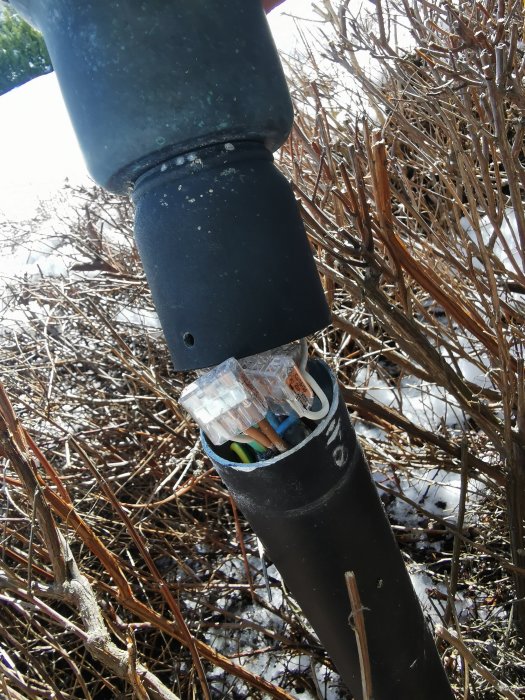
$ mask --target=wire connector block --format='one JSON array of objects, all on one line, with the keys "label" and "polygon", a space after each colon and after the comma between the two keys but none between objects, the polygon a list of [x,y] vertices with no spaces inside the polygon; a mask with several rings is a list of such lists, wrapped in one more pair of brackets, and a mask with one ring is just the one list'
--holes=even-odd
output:
[{"label": "wire connector block", "polygon": [[288,415],[293,411],[300,415],[304,415],[304,411],[311,408],[314,400],[314,394],[311,388],[301,373],[291,354],[275,354],[270,352],[244,359],[241,363],[247,376],[253,385],[268,402],[270,410],[277,415]]},{"label": "wire connector block", "polygon": [[254,386],[237,360],[230,358],[205,374],[184,389],[180,398],[180,404],[189,413],[212,442],[216,445],[221,445],[229,440],[233,440],[252,426],[263,420],[268,410],[267,403]]}]

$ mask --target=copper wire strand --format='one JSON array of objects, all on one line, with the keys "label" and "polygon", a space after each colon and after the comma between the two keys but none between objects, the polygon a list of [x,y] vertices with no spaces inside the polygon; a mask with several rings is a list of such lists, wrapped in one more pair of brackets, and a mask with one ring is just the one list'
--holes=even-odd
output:
[{"label": "copper wire strand", "polygon": [[256,428],[250,427],[243,432],[249,437],[259,443],[265,448],[270,449],[274,446],[273,442],[262,432]]},{"label": "copper wire strand", "polygon": [[269,423],[266,419],[262,419],[259,423],[259,428],[264,434],[272,443],[272,445],[276,447],[279,452],[283,452],[287,451],[288,447],[286,443],[277,433]]}]

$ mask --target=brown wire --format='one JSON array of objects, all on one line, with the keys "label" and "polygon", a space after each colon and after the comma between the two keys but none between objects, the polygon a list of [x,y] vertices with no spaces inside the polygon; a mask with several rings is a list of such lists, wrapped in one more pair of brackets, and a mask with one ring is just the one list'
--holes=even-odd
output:
[{"label": "brown wire", "polygon": [[268,422],[265,418],[259,422],[259,428],[278,450],[279,452],[283,452],[287,451],[288,447],[285,441],[282,439]]},{"label": "brown wire", "polygon": [[256,428],[251,427],[243,431],[247,436],[259,443],[264,447],[270,449],[275,446],[270,439],[262,432]]}]

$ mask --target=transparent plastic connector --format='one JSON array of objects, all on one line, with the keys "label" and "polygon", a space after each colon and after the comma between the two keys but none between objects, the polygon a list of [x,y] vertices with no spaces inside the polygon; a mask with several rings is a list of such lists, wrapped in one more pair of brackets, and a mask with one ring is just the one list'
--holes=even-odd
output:
[{"label": "transparent plastic connector", "polygon": [[207,436],[216,445],[220,445],[234,439],[246,430],[263,419],[268,411],[267,403],[250,381],[237,360],[231,358],[214,368],[185,388],[180,397],[180,404],[191,415]]},{"label": "transparent plastic connector", "polygon": [[244,359],[241,363],[249,380],[258,391],[268,402],[270,410],[277,415],[289,415],[292,410],[299,415],[303,415],[305,410],[311,409],[314,399],[314,394],[311,388],[302,375],[296,363],[293,358],[293,354],[278,354],[274,351]]},{"label": "transparent plastic connector", "polygon": [[274,357],[280,355],[284,355],[290,357],[299,367],[302,350],[300,341],[295,341],[279,347],[273,350],[268,351],[262,354],[263,356],[266,355]]}]

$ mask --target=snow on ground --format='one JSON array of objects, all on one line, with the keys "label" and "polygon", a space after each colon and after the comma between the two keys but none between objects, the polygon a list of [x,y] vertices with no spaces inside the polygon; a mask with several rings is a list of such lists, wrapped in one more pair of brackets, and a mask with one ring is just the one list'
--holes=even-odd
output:
[{"label": "snow on ground", "polygon": [[6,300],[7,289],[17,278],[54,277],[66,276],[72,263],[79,260],[74,248],[67,240],[68,227],[65,220],[72,211],[66,195],[65,182],[80,184],[90,181],[58,87],[56,77],[53,73],[35,79],[7,93],[0,98],[0,152],[2,156],[0,167],[0,319],[3,331],[24,321],[25,314]]},{"label": "snow on ground", "polygon": [[[447,605],[447,587],[441,583],[437,584],[432,580],[424,566],[413,565],[408,567],[410,576],[415,591],[427,620],[431,623],[432,627],[442,622]],[[455,602],[456,615],[458,620],[463,621],[473,614],[473,609],[474,605],[473,601],[465,597],[460,593],[456,593]]]},{"label": "snow on ground", "polygon": [[[461,489],[461,475],[436,468],[417,468],[411,470],[409,475],[399,472],[397,488],[405,497],[431,514],[454,524],[457,520],[459,508]],[[407,526],[417,527],[421,522],[421,517],[412,505],[400,499],[396,499],[388,507],[389,516],[396,522]],[[483,498],[485,486],[479,481],[472,479],[468,482],[467,493],[467,501],[470,506],[479,501]],[[467,508],[464,521],[465,525],[471,525],[475,523],[472,512]],[[424,548],[429,546],[426,539],[420,544]],[[387,484],[393,489],[395,484]]]},{"label": "snow on ground", "polygon": [[[32,280],[45,277],[66,279],[80,274],[71,270],[76,264],[88,262],[74,243],[71,234],[80,204],[74,199],[69,186],[92,186],[60,92],[55,74],[51,73],[33,80],[0,97],[0,150],[2,157],[0,172],[0,335],[26,323],[27,313],[46,318],[46,309],[33,303],[34,308],[20,307],[9,294],[9,289],[19,279]],[[156,313],[149,309],[123,307],[114,320],[129,325],[138,325],[147,329],[158,329],[160,324]],[[126,235],[114,229],[109,221],[104,225],[104,240],[114,246],[130,246]],[[94,273],[83,272],[81,276],[88,276]]]},{"label": "snow on ground", "polygon": [[[488,216],[482,217],[479,222],[479,231],[477,232],[472,223],[464,216],[461,220],[461,224],[464,229],[469,242],[473,259],[473,266],[483,272],[486,268],[486,263],[480,253],[480,247],[484,246],[490,253],[490,266],[498,283],[503,271],[506,281],[516,281],[520,283],[522,279],[523,253],[519,235],[516,213],[512,207],[507,207],[503,213],[503,217],[498,231],[492,224]],[[502,299],[510,306],[522,314],[524,310],[524,297],[522,293],[513,292],[507,284],[503,284],[499,291]],[[512,337],[509,329],[509,339],[512,343]],[[488,365],[488,361],[483,364]]]},{"label": "snow on ground", "polygon": [[438,386],[410,376],[403,377],[397,385],[387,381],[381,377],[375,372],[363,367],[357,371],[354,382],[357,387],[366,388],[366,395],[383,405],[394,408],[400,412],[413,423],[424,429],[435,431],[441,426],[457,427],[464,423],[465,418],[457,403],[451,395]]},{"label": "snow on ground", "polygon": [[[521,251],[516,214],[512,207],[505,210],[499,233],[495,232],[488,216],[482,217],[479,223],[479,237],[474,228],[467,218],[463,217],[460,222],[472,244],[475,251],[479,251],[480,241],[492,252],[493,256],[500,262],[504,269],[512,274],[521,274]],[[481,270],[486,269],[479,254],[474,259],[474,267]]]},{"label": "snow on ground", "polygon": [[[268,566],[267,573],[271,594],[270,598],[263,580],[262,564],[259,558],[248,557],[251,570],[255,572],[254,583],[259,596],[268,607],[254,604],[248,605],[244,602],[240,608],[237,600],[224,598],[218,599],[216,606],[241,618],[234,626],[243,628],[240,633],[232,634],[222,620],[215,628],[211,627],[205,635],[206,641],[215,649],[251,671],[278,685],[285,676],[313,673],[323,700],[341,700],[341,682],[337,674],[323,664],[317,664],[312,669],[309,655],[301,654],[291,655],[287,654],[277,655],[272,647],[271,641],[264,634],[264,630],[279,633],[283,627],[282,617],[272,612],[272,607],[277,613],[284,603],[281,577],[274,565]],[[235,580],[245,580],[245,570],[243,561],[239,558],[226,560],[216,572]],[[229,684],[232,680],[217,666],[209,676],[211,686],[226,697]],[[302,689],[300,695],[301,700],[319,700],[319,696]],[[241,689],[237,682],[236,689],[237,695]],[[249,689],[246,685],[245,690],[249,698]],[[310,628],[311,633],[315,636],[314,631]]]},{"label": "snow on ground", "polygon": [[[303,36],[299,30],[299,21],[306,20],[310,23],[314,23],[319,21],[319,17],[313,8],[312,3],[304,0],[287,0],[285,3],[274,10],[268,16],[268,20],[275,43],[278,48],[284,57],[291,57],[303,54],[305,49]],[[308,37],[311,32],[301,24],[302,31],[306,31]]]},{"label": "snow on ground", "polygon": [[118,312],[114,318],[114,320],[132,326],[139,326],[146,329],[161,329],[160,321],[156,312],[152,309],[145,309],[137,307],[122,307],[122,309]]}]

